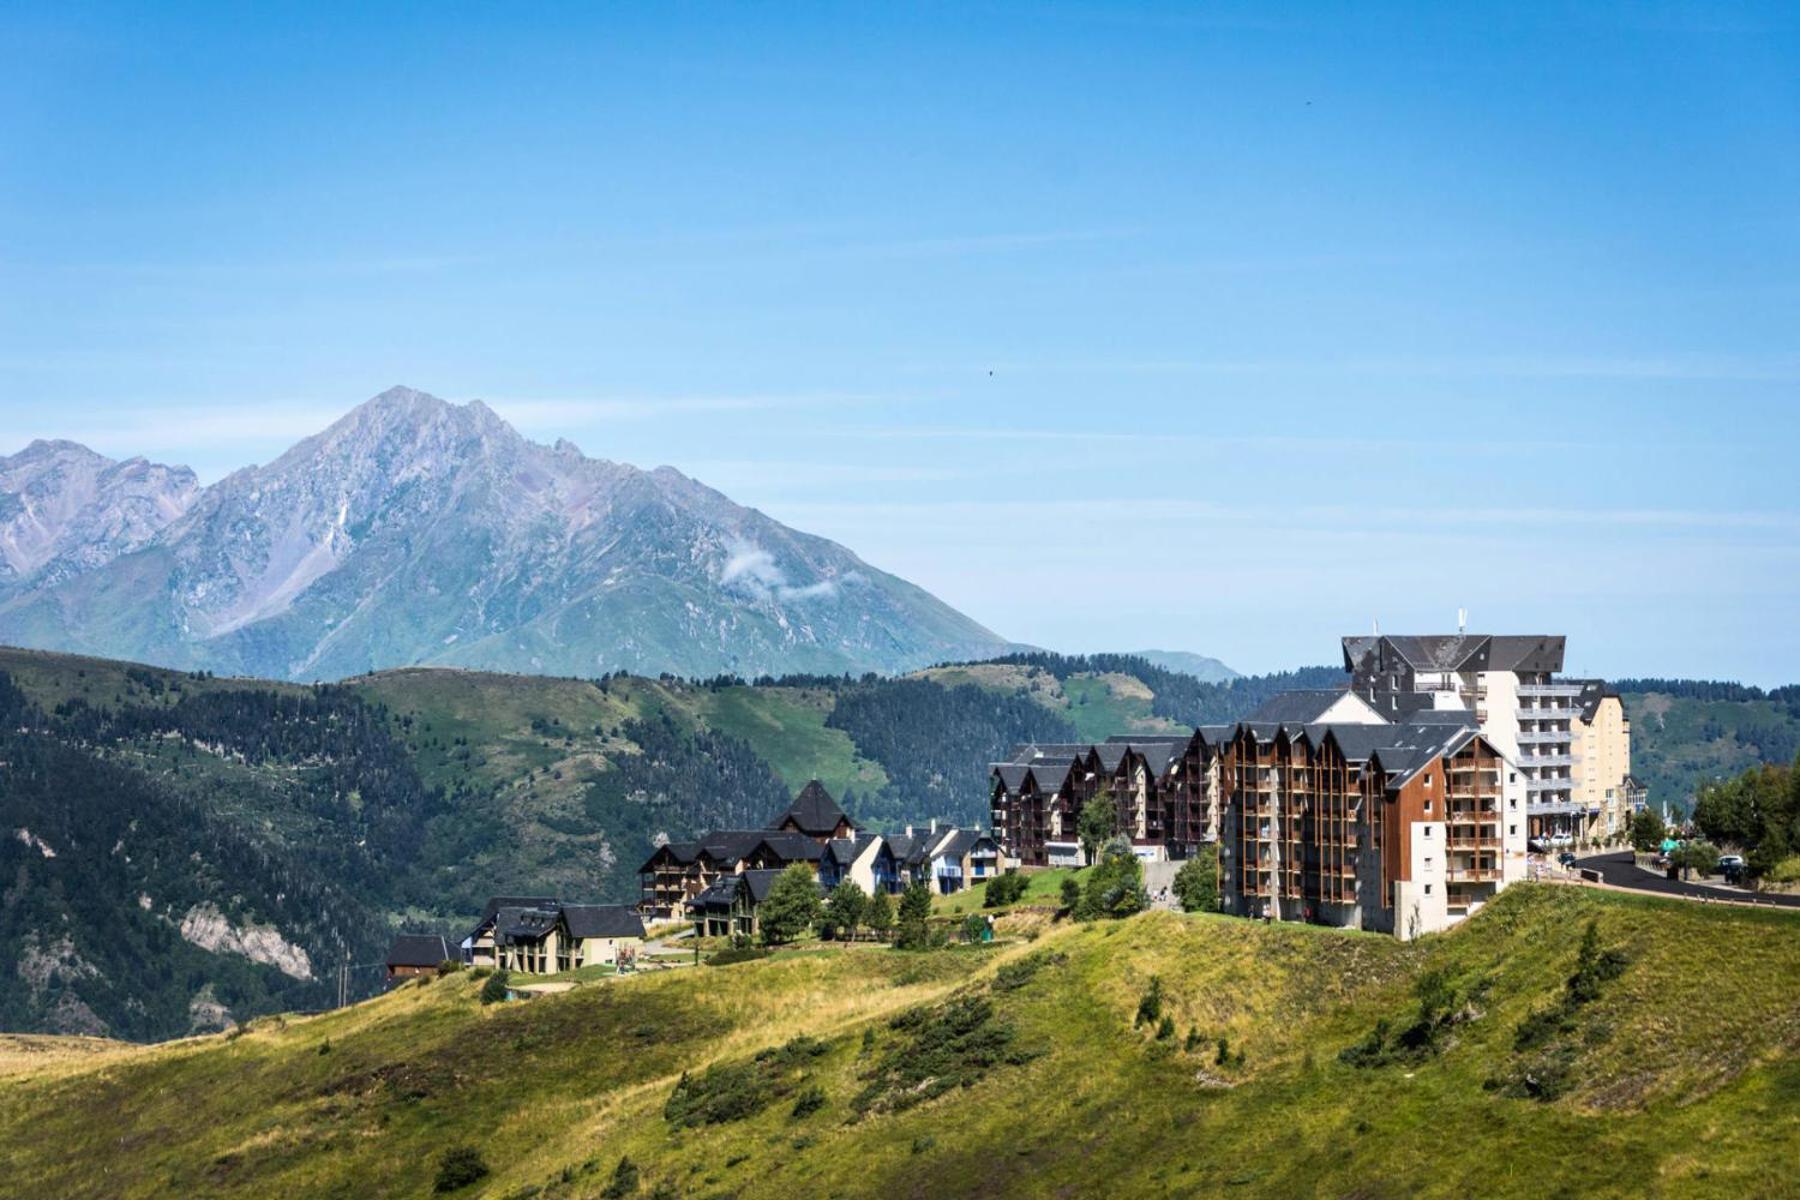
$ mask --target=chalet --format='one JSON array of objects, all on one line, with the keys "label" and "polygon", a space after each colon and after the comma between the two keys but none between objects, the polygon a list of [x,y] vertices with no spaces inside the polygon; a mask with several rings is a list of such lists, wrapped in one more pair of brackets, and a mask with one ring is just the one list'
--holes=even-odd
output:
[{"label": "chalet", "polygon": [[952,827],[931,840],[924,853],[926,866],[925,875],[934,891],[944,894],[954,893],[983,882],[1001,872],[999,843],[990,835],[974,830],[965,830]]},{"label": "chalet", "polygon": [[879,893],[893,894],[902,890],[903,885],[890,838],[879,835],[859,832],[854,838],[833,839],[824,846],[820,861],[819,876],[820,885],[828,890],[847,880],[854,882],[868,895]]},{"label": "chalet", "polygon": [[438,935],[402,934],[396,936],[388,952],[385,964],[389,982],[434,973],[439,965],[456,957],[443,937]]},{"label": "chalet", "polygon": [[692,902],[719,880],[749,871],[780,869],[797,862],[806,864],[818,876],[836,870],[825,863],[826,848],[831,842],[857,839],[858,829],[817,780],[808,783],[789,806],[761,830],[713,830],[690,842],[670,842],[658,847],[640,868],[640,913],[650,918],[668,918],[689,910]]},{"label": "chalet", "polygon": [[689,903],[689,911],[694,920],[696,935],[704,937],[754,937],[759,931],[757,911],[781,870],[748,870],[717,880]]},{"label": "chalet", "polygon": [[499,965],[496,950],[495,924],[501,909],[555,909],[558,901],[552,897],[493,897],[488,902],[474,928],[461,941],[457,957],[469,965],[493,967]]},{"label": "chalet", "polygon": [[495,950],[498,967],[508,971],[531,974],[547,974],[556,972],[561,944],[559,933],[560,911],[557,907],[538,908],[506,906],[497,911],[494,923]]},{"label": "chalet", "polygon": [[645,929],[640,915],[630,907],[621,905],[566,905],[559,910],[559,922],[556,930],[557,970],[565,971],[598,965],[616,965],[635,958],[645,939]]},{"label": "chalet", "polygon": [[858,830],[817,779],[809,782],[796,797],[790,808],[769,824],[771,829],[802,834],[822,844],[830,840],[853,836]]}]

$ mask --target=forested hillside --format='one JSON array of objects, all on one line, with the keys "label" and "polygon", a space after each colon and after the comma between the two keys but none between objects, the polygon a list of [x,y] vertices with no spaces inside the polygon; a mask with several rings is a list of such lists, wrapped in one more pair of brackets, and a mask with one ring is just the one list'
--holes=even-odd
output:
[{"label": "forested hillside", "polygon": [[[881,829],[938,818],[976,824],[986,819],[989,762],[1018,742],[1083,739],[1236,720],[1277,690],[1337,683],[1329,667],[1208,684],[1128,656],[1018,655],[994,662],[938,667],[905,678],[812,676],[695,682],[618,675],[592,680],[407,669],[316,687],[204,676],[38,652],[0,650],[0,882],[0,974],[23,985],[0,993],[0,1026],[158,1039],[262,1011],[323,1003],[347,954],[356,993],[375,987],[385,941],[397,926],[459,934],[488,895],[541,893],[586,900],[635,900],[637,866],[661,838],[684,839],[711,827],[760,826],[809,779],[819,777],[861,822]],[[1701,779],[1728,776],[1760,761],[1791,761],[1798,729],[1792,688],[1769,694],[1658,680],[1658,690],[1630,693],[1637,770],[1658,796],[1686,796]]]},{"label": "forested hillside", "polygon": [[1653,806],[1669,805],[1677,812],[1687,811],[1699,789],[1706,783],[1725,780],[1760,764],[1790,764],[1800,752],[1800,684],[1768,690],[1731,682],[1632,678],[1617,683],[1633,727],[1633,773],[1647,785]]}]

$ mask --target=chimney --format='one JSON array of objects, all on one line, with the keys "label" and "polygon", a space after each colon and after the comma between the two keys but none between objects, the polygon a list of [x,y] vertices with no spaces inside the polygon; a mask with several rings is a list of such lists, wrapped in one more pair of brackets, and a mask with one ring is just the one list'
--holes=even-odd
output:
[{"label": "chimney", "polygon": [[938,818],[930,818],[930,833],[934,835],[937,831],[938,823]]},{"label": "chimney", "polygon": [[914,828],[911,824],[905,825],[905,835],[911,838],[914,834]]}]

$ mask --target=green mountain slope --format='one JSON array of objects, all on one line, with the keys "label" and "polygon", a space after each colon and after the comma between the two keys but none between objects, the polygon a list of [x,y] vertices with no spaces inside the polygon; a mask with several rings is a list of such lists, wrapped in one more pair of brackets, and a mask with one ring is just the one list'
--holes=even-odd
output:
[{"label": "green mountain slope", "polygon": [[1728,698],[1690,689],[1690,695],[1668,690],[1622,692],[1622,699],[1633,726],[1633,773],[1647,785],[1651,803],[1659,809],[1666,803],[1679,813],[1688,809],[1701,784],[1733,777],[1747,768],[1764,763],[1791,763],[1800,752],[1800,696],[1790,687],[1772,697],[1747,693]]},{"label": "green mountain slope", "polygon": [[[473,1147],[490,1172],[452,1195],[493,1198],[809,1195],[849,1197],[1112,1196],[1738,1197],[1790,1194],[1795,1186],[1791,1133],[1800,1117],[1800,948],[1794,917],[1530,885],[1515,888],[1460,930],[1407,947],[1374,935],[1154,912],[1114,925],[1052,928],[1030,943],[912,955],[880,948],[800,950],[759,962],[602,981],[561,996],[483,1008],[476,981],[454,975],[323,1017],[264,1021],[239,1036],[123,1051],[0,1045],[0,1157],[21,1194],[113,1197],[424,1196],[449,1148]],[[1359,1068],[1342,1057],[1380,1025],[1403,1031],[1418,1019],[1423,997],[1448,998],[1430,1046],[1408,1061]],[[1607,976],[1545,1045],[1517,1049],[1533,1015],[1563,1006],[1591,921]],[[1564,1092],[1553,1100],[1514,1095],[1522,1070],[1561,1062]],[[1154,979],[1176,1035],[1165,1040],[1133,1020]],[[622,1158],[637,1168],[630,1188],[613,1185]]]}]

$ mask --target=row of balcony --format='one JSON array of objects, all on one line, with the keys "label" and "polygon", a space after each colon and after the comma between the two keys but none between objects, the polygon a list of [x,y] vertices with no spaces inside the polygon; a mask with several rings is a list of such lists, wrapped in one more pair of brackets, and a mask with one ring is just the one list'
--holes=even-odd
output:
[{"label": "row of balcony", "polygon": [[1520,683],[1515,690],[1520,698],[1578,698],[1583,690],[1583,684],[1559,681],[1546,683]]}]

